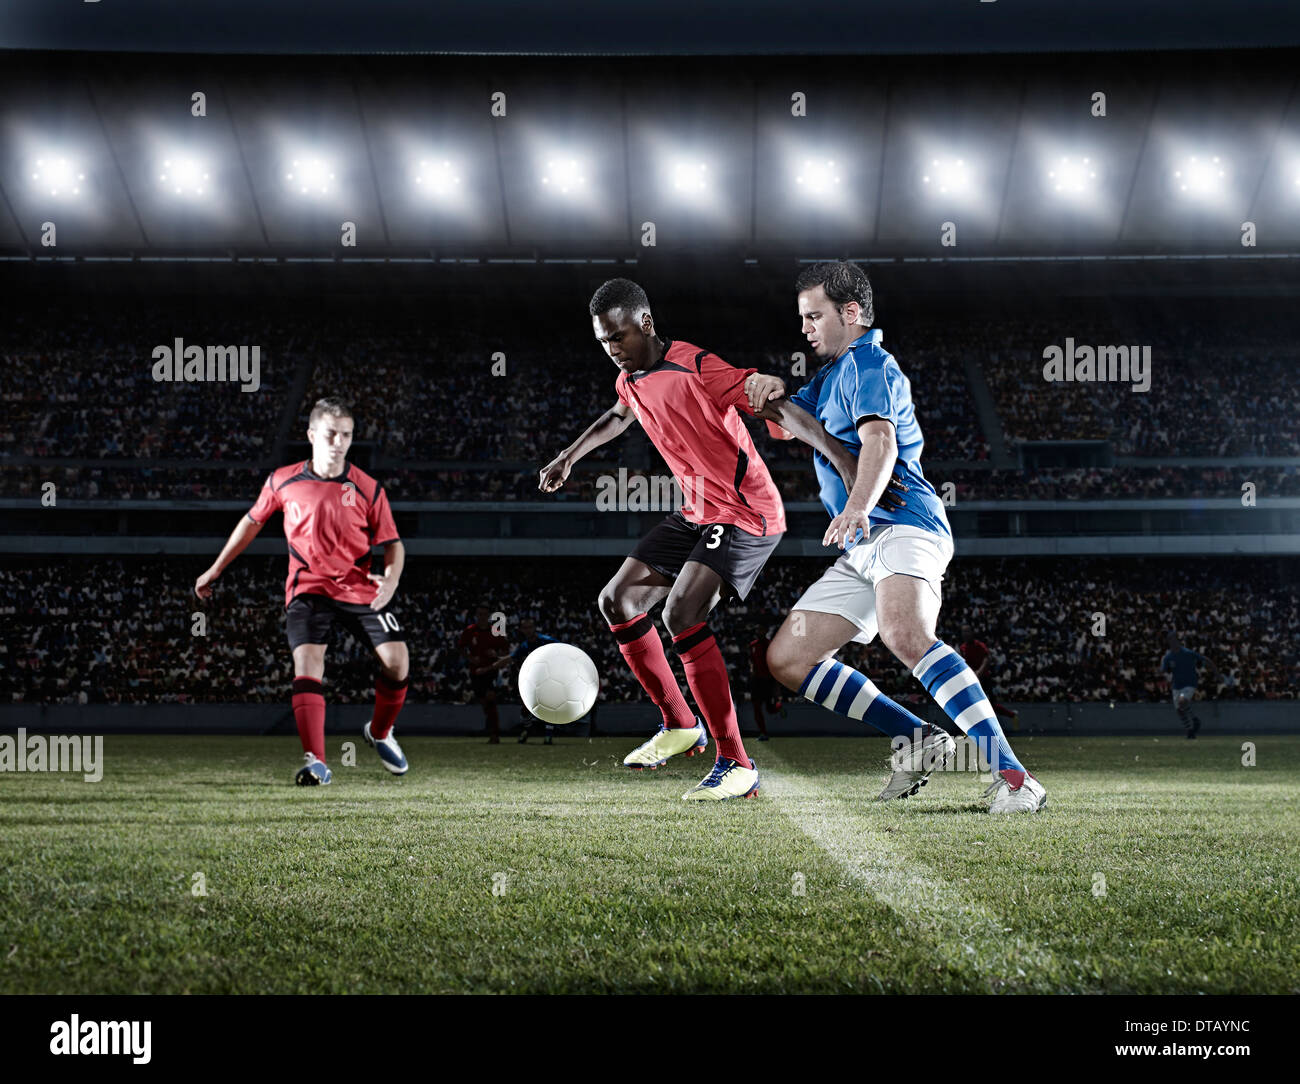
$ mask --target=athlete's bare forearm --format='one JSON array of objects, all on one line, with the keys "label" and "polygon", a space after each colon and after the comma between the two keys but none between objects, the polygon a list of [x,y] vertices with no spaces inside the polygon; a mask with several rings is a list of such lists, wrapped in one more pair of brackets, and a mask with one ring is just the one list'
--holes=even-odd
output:
[{"label": "athlete's bare forearm", "polygon": [[794,437],[814,448],[829,460],[841,476],[848,490],[854,487],[857,470],[857,460],[842,443],[829,434],[822,423],[785,397],[768,402],[754,415],[774,422]]},{"label": "athlete's bare forearm", "polygon": [[893,427],[890,423],[882,420],[869,420],[862,423],[858,430],[862,445],[857,461],[856,479],[848,497],[846,510],[864,513],[875,506],[882,496],[889,481],[897,456],[897,449]]},{"label": "athlete's bare forearm", "polygon": [[260,531],[263,525],[254,522],[245,515],[235,528],[211,567],[214,576],[220,575],[247,547]]},{"label": "athlete's bare forearm", "polygon": [[634,419],[630,411],[621,414],[617,406],[609,409],[587,428],[561,455],[571,464],[575,463],[590,451],[610,441],[626,430]]},{"label": "athlete's bare forearm", "polygon": [[385,561],[384,576],[396,582],[400,577],[404,568],[405,560],[405,551],[404,544],[400,541],[394,541],[385,545],[384,550]]}]

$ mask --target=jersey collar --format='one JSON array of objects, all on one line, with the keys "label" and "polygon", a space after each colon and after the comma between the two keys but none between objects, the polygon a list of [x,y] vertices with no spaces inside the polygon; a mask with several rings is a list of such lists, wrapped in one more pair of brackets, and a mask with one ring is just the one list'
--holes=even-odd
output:
[{"label": "jersey collar", "polygon": [[315,473],[312,467],[311,460],[308,460],[304,467],[303,472],[309,479],[318,481],[343,483],[348,479],[351,467],[351,463],[345,460],[344,469],[341,474],[330,478],[324,478]]}]

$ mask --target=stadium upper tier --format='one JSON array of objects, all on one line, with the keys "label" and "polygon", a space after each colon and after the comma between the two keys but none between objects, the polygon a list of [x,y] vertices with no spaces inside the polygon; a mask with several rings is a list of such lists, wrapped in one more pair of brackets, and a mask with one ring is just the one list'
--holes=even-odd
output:
[{"label": "stadium upper tier", "polygon": [[[355,403],[357,457],[405,478],[407,499],[513,499],[529,490],[528,477],[614,401],[612,368],[585,339],[540,347],[536,336],[491,337],[414,324],[380,331],[359,316],[289,313],[268,326],[254,318],[159,306],[111,315],[16,313],[5,333],[4,494],[20,496],[45,463],[76,469],[62,478],[78,495],[178,494],[174,468],[181,468],[186,496],[246,494],[217,473],[188,469],[192,463],[261,469],[305,455],[306,414],[318,396],[341,395]],[[1111,454],[1132,459],[1195,457],[1300,457],[1300,357],[1288,315],[1243,334],[1151,319],[1135,328],[1131,316],[1109,322],[951,320],[940,325],[904,325],[884,339],[910,380],[933,474],[990,499],[1040,495],[1229,495],[1232,481],[1205,472],[1175,475],[1086,472],[1075,478],[1010,473],[1024,442],[1090,439],[1108,442]],[[1151,351],[1149,383],[1045,380],[1043,352],[1069,341],[1095,350],[1109,343]],[[154,349],[174,346],[180,329],[183,343],[258,348],[256,374],[225,381],[158,381]],[[781,375],[791,387],[802,382],[817,360],[744,342],[729,350],[725,331],[718,343],[700,341],[735,364]],[[773,441],[755,422],[755,442],[773,469],[800,468],[800,479],[784,482],[792,499],[810,499],[807,449],[798,443]],[[649,471],[663,469],[653,449],[635,432],[604,451],[604,459]],[[1004,469],[986,483],[975,468],[992,465]]]}]

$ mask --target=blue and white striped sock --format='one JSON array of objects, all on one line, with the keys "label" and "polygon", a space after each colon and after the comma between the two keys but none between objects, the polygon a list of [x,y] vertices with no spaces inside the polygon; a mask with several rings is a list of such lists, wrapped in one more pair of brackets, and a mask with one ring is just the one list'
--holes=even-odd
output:
[{"label": "blue and white striped sock", "polygon": [[[1011,749],[994,711],[975,674],[957,652],[938,639],[927,651],[912,672],[942,709],[964,734],[977,742],[981,757],[1000,770],[1026,771]],[[992,755],[996,751],[996,762]]]},{"label": "blue and white striped sock", "polygon": [[925,725],[923,721],[886,696],[862,673],[833,659],[829,659],[811,669],[799,688],[799,693],[809,700],[849,718],[866,722],[891,737],[902,736],[911,741]]}]

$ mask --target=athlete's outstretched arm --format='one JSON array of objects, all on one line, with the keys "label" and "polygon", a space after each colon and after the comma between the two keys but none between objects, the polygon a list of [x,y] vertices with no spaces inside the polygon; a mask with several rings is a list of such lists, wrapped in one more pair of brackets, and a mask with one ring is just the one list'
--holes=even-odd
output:
[{"label": "athlete's outstretched arm", "polygon": [[539,471],[539,489],[545,492],[553,492],[562,486],[574,464],[590,451],[606,443],[626,430],[634,419],[630,408],[619,400],[584,431],[578,439]]},{"label": "athlete's outstretched arm", "polygon": [[249,516],[245,515],[241,519],[213,564],[196,580],[194,588],[196,595],[204,600],[212,595],[211,584],[243,551],[261,530],[263,525],[252,520]]},{"label": "athlete's outstretched arm", "polygon": [[897,449],[894,427],[890,422],[880,418],[868,418],[858,424],[858,433],[862,444],[857,463],[857,476],[843,512],[830,523],[823,540],[823,545],[839,544],[841,548],[856,537],[859,527],[865,532],[868,528],[869,512],[881,498],[892,475],[892,469],[897,458]]},{"label": "athlete's outstretched arm", "polygon": [[843,479],[846,489],[851,492],[854,487],[859,463],[843,444],[828,433],[821,422],[785,397],[766,402],[754,415],[775,423],[791,435],[814,448],[829,460]]}]

